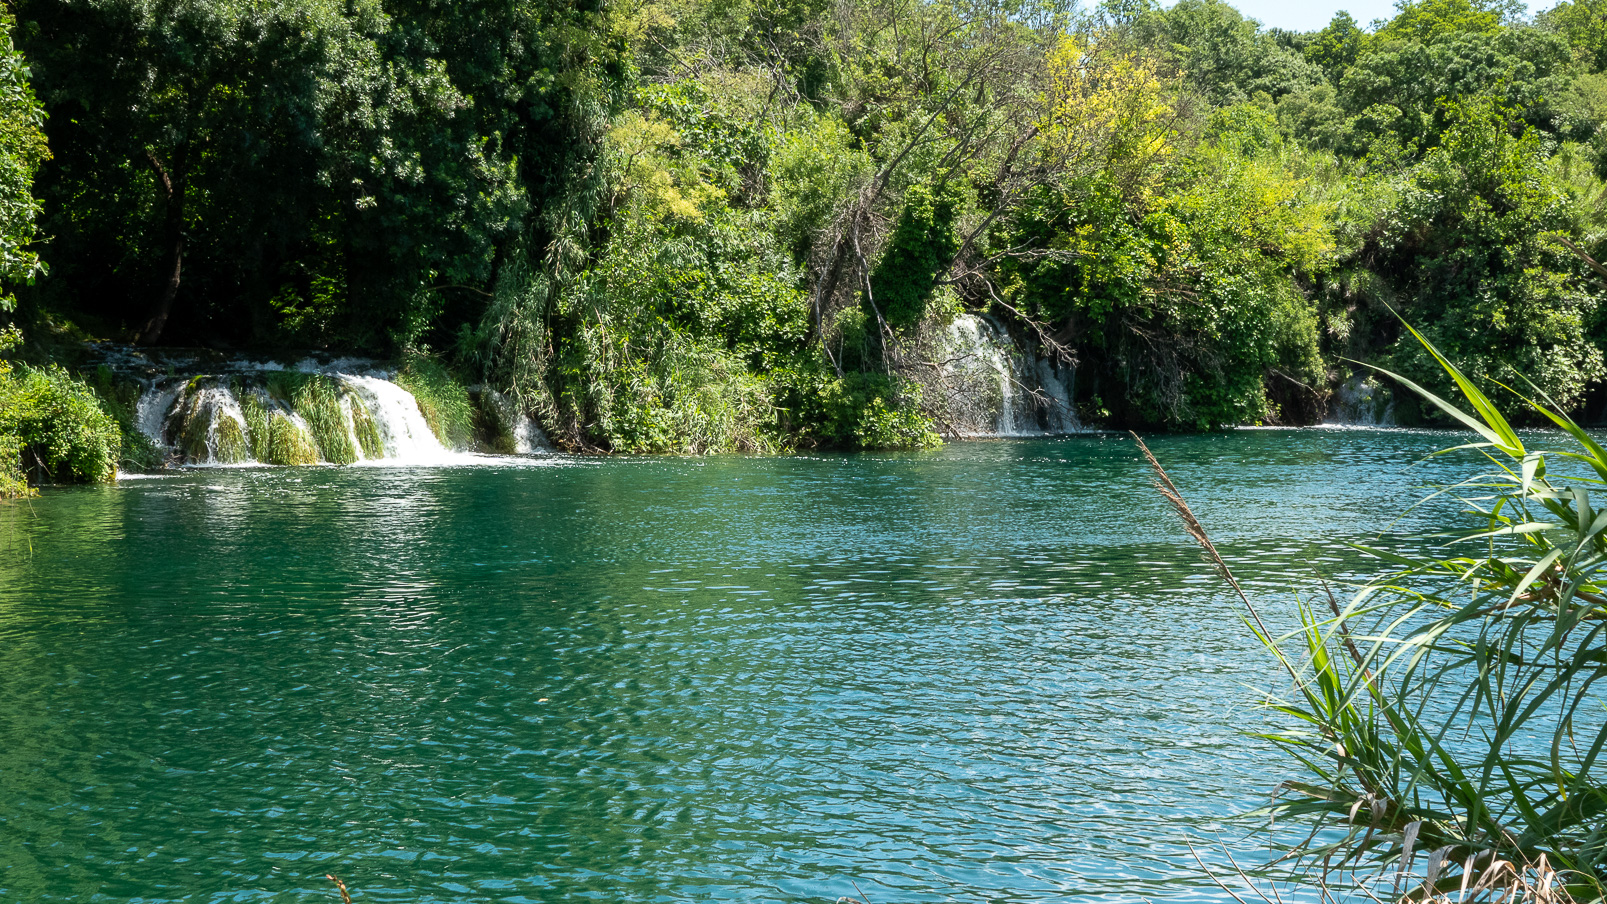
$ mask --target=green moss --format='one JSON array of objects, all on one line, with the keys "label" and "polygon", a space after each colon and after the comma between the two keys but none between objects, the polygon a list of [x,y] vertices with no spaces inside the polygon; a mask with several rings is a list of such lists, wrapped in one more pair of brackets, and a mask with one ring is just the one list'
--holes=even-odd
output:
[{"label": "green moss", "polygon": [[215,439],[214,460],[222,463],[233,464],[250,460],[249,448],[246,436],[239,422],[231,417],[222,417],[217,420],[215,427]]},{"label": "green moss", "polygon": [[417,401],[422,415],[432,431],[445,446],[458,449],[467,448],[474,439],[474,412],[465,387],[451,376],[437,361],[421,353],[411,352],[405,359],[395,382],[412,394]]},{"label": "green moss", "polygon": [[319,451],[312,438],[283,410],[276,405],[271,395],[250,392],[240,402],[245,416],[252,455],[259,462],[280,465],[301,465],[316,464],[319,460]]},{"label": "green moss", "polygon": [[384,450],[378,429],[363,401],[353,395],[350,405],[353,429],[364,458],[373,459],[384,457]]}]

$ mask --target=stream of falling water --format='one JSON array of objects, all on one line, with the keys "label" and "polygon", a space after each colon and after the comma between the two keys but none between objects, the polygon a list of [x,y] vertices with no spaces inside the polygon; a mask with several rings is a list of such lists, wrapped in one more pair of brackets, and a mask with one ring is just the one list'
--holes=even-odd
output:
[{"label": "stream of falling water", "polygon": [[1075,370],[1039,356],[1013,339],[1001,323],[985,315],[967,314],[957,317],[948,328],[944,350],[946,362],[941,371],[941,388],[950,428],[960,436],[1021,436],[1071,434],[1083,430],[1074,403]]},{"label": "stream of falling water", "polygon": [[[311,464],[319,462],[413,466],[461,463],[479,457],[461,444],[449,444],[436,434],[416,397],[396,381],[375,373],[296,371],[292,379],[274,384],[270,371],[150,379],[136,406],[136,426],[173,462],[189,465]],[[507,438],[505,447],[522,456],[551,450],[544,435],[531,418],[503,396],[487,391],[483,409]],[[287,392],[285,385],[304,387],[317,383],[310,392]]]}]

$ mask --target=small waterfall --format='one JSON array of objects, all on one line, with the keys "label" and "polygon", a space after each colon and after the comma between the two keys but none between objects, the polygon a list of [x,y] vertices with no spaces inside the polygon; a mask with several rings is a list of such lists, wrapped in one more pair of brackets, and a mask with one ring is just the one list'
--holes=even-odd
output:
[{"label": "small waterfall", "polygon": [[212,464],[237,464],[250,461],[249,434],[245,413],[229,388],[213,384],[190,388],[178,396],[182,401],[169,420],[171,430],[177,433],[174,438],[188,460]]},{"label": "small waterfall", "polygon": [[[447,448],[429,427],[414,396],[396,383],[371,373],[320,372],[250,364],[234,368],[234,374],[151,378],[136,405],[136,426],[176,463],[198,465],[352,463],[437,464],[462,461],[465,454]],[[533,451],[544,436],[513,423],[510,431]]]},{"label": "small waterfall", "polygon": [[437,463],[451,458],[452,454],[435,435],[425,420],[416,400],[411,393],[392,382],[374,377],[340,374],[336,378],[361,401],[372,417],[383,451],[382,458],[407,463]]},{"label": "small waterfall", "polygon": [[1336,388],[1325,423],[1334,425],[1355,426],[1396,426],[1393,396],[1373,375],[1356,374],[1347,379]]},{"label": "small waterfall", "polygon": [[498,426],[511,440],[513,454],[526,455],[551,451],[552,447],[546,435],[534,418],[517,406],[515,402],[505,394],[489,388],[481,388],[484,404],[490,414],[494,416]]},{"label": "small waterfall", "polygon": [[161,383],[154,384],[141,395],[136,404],[136,425],[140,432],[153,441],[159,448],[166,445],[164,437],[165,424],[171,409],[185,385],[184,381],[168,380],[165,385]]},{"label": "small waterfall", "polygon": [[1071,433],[1082,429],[1075,408],[1075,369],[1041,357],[1017,344],[1002,324],[986,315],[966,314],[954,319],[943,339],[940,385],[949,430],[961,436],[1022,436]]}]

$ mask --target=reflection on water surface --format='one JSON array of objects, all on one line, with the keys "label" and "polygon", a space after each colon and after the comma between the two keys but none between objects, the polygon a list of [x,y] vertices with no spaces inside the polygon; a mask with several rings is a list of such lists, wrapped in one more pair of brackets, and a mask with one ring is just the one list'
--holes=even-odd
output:
[{"label": "reflection on water surface", "polygon": [[[968,443],[924,454],[761,458],[554,460],[523,468],[212,470],[48,494],[0,511],[0,897],[34,901],[296,901],[333,899],[324,872],[339,873],[363,901],[827,901],[862,890],[876,904],[940,901],[1220,900],[1180,842],[1217,833],[1241,851],[1262,844],[1223,819],[1262,803],[1281,774],[1240,731],[1260,719],[1250,687],[1275,687],[1278,677],[1150,487],[1134,448],[1118,436]],[[1467,472],[1467,460],[1412,464],[1456,437],[1404,432],[1310,430],[1160,438],[1152,444],[1244,578],[1285,620],[1314,565],[1334,574],[1362,565],[1339,541],[1386,528],[1420,484]]]}]

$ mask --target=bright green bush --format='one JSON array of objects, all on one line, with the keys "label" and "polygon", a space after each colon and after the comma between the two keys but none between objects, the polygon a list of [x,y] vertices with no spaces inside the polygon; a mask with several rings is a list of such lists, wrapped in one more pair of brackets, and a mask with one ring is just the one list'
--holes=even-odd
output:
[{"label": "bright green bush", "polygon": [[786,374],[782,402],[786,412],[786,427],[795,435],[797,444],[804,447],[851,450],[892,450],[930,448],[942,444],[930,418],[921,412],[919,386],[880,373],[850,372],[841,378],[819,366]]},{"label": "bright green bush", "polygon": [[757,218],[723,204],[708,189],[685,192],[704,200],[696,218],[661,208],[649,196],[624,211],[605,253],[559,303],[564,338],[558,343],[552,376],[557,413],[553,439],[571,447],[617,451],[698,454],[735,451],[762,452],[780,447],[770,374],[808,353],[808,307],[794,268]]},{"label": "bright green bush", "polygon": [[95,394],[89,386],[58,367],[13,369],[0,363],[0,455],[0,492],[15,496],[25,488],[25,474],[47,482],[106,482],[115,478],[123,440],[116,422],[102,409]]}]

